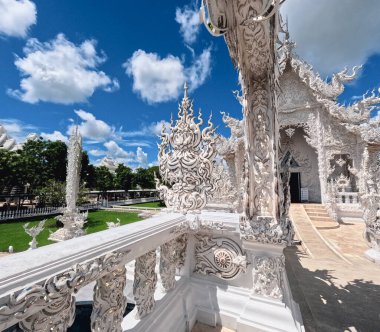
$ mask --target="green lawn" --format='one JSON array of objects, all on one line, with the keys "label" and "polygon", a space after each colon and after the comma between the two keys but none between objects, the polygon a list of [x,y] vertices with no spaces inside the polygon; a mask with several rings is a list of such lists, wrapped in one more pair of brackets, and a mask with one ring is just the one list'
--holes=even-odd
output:
[{"label": "green lawn", "polygon": [[138,207],[142,207],[159,208],[163,208],[162,203],[160,202],[148,202],[144,203],[141,203],[130,205],[127,206]]},{"label": "green lawn", "polygon": [[[37,217],[27,221],[21,220],[23,221],[4,222],[0,224],[0,252],[8,251],[8,247],[12,245],[15,252],[23,251],[29,248],[28,244],[31,240],[31,237],[26,234],[22,225],[29,221],[29,226],[38,224],[40,220],[45,219],[42,217]],[[141,220],[143,219],[136,213],[107,211],[99,210],[101,211],[89,212],[88,221],[85,225],[85,227],[87,234],[93,233],[107,229],[106,221],[117,222],[117,218],[119,218],[122,225],[123,225]],[[49,230],[53,232],[57,230],[55,218],[48,218],[45,224],[44,230],[37,236],[38,247],[54,243],[48,239],[50,234]]]}]

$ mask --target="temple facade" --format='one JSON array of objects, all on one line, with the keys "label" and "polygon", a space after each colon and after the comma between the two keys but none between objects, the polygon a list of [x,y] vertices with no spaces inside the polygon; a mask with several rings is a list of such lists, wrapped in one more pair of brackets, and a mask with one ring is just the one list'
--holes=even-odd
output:
[{"label": "temple facade", "polygon": [[[305,202],[325,204],[335,218],[361,218],[363,213],[360,197],[372,191],[378,192],[378,185],[380,140],[379,119],[371,118],[380,101],[378,94],[372,92],[350,106],[341,106],[337,100],[344,90],[344,85],[356,79],[360,68],[355,66],[350,74],[346,69],[334,75],[330,82],[322,80],[319,74],[314,71],[311,65],[300,59],[294,51],[294,45],[287,35],[279,51],[280,63],[279,67],[278,94],[279,153],[278,160],[282,168],[288,163],[290,174],[290,186],[291,202],[296,203]],[[221,139],[218,152],[226,162],[233,182],[239,188],[243,186],[244,146],[244,129],[241,121],[223,114],[223,121],[231,130],[231,137]],[[236,204],[241,211],[242,202]]]}]

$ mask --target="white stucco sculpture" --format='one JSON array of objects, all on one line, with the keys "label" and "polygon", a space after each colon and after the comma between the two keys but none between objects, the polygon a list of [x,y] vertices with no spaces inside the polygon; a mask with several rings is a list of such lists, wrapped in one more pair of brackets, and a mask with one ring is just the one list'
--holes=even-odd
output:
[{"label": "white stucco sculpture", "polygon": [[58,229],[58,230],[50,235],[49,239],[55,241],[62,241],[76,237],[81,236],[85,234],[83,227],[86,222],[89,213],[80,213],[78,210],[76,205],[79,192],[80,176],[82,152],[82,139],[78,127],[75,127],[70,137],[68,151],[67,173],[66,180],[66,206],[63,211],[64,214],[55,218],[63,223],[63,228]]},{"label": "white stucco sculpture", "polygon": [[[46,219],[39,222],[38,225],[34,226],[28,228],[29,224],[29,223],[24,224],[23,227],[26,233],[27,234],[32,237],[32,241],[30,242],[29,243],[29,249],[27,250],[32,250],[37,248],[38,243],[36,239],[36,238],[43,230],[46,220]],[[12,249],[13,251],[13,246]]]},{"label": "white stucco sculpture", "polygon": [[211,121],[211,115],[207,126],[202,130],[203,121],[201,111],[196,119],[194,115],[193,105],[187,94],[187,87],[185,83],[184,95],[178,113],[178,119],[175,124],[172,121],[169,134],[163,129],[161,135],[161,143],[159,146],[159,158],[160,173],[164,184],[158,183],[157,187],[169,210],[184,212],[201,210],[206,205],[208,197],[214,192],[215,188],[214,178],[212,176],[214,169],[214,160],[216,153],[216,148],[217,138],[214,134],[215,130]]}]

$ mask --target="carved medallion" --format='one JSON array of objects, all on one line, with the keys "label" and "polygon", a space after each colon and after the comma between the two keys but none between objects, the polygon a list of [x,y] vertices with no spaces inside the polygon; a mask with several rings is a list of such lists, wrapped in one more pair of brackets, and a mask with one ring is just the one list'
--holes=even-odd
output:
[{"label": "carved medallion", "polygon": [[195,245],[195,251],[196,263],[194,272],[205,275],[213,275],[223,279],[236,279],[241,273],[246,271],[247,262],[246,257],[239,245],[232,240],[224,237],[216,238],[205,236],[196,236],[196,238],[199,242]]}]

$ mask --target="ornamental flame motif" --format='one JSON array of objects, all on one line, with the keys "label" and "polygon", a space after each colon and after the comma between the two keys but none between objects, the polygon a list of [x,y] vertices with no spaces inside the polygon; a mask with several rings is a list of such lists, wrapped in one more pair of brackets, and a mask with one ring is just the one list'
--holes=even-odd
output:
[{"label": "ornamental flame motif", "polygon": [[161,184],[157,179],[157,188],[160,192],[161,197],[165,200],[166,205],[170,210],[182,212],[186,213],[190,210],[200,210],[206,205],[208,197],[215,191],[215,184],[212,175],[214,168],[214,160],[216,153],[217,136],[210,117],[207,127],[201,130],[203,124],[202,115],[200,111],[196,123],[193,108],[193,104],[187,96],[187,87],[185,83],[184,92],[184,96],[178,112],[178,119],[173,127],[173,119],[170,128],[170,133],[166,132],[164,126],[161,135],[161,143],[159,146],[159,164],[161,177],[166,185]]}]

